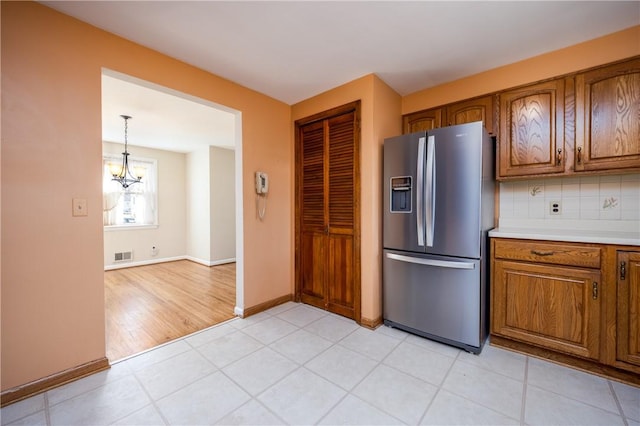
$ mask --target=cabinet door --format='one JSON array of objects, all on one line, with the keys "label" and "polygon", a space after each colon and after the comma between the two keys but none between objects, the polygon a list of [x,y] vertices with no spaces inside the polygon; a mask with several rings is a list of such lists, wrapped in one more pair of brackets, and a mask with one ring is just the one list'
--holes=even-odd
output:
[{"label": "cabinet door", "polygon": [[478,98],[456,103],[448,106],[446,114],[446,121],[447,125],[463,124],[476,121],[483,121],[485,127],[490,134],[495,135],[494,122],[494,107],[493,96],[485,96],[487,97]]},{"label": "cabinet door", "polygon": [[617,360],[640,367],[640,252],[618,252],[618,259],[617,311]]},{"label": "cabinet door", "polygon": [[599,338],[600,300],[599,296],[600,270],[561,267],[496,260],[492,288],[492,333],[515,339],[551,349],[588,358],[597,359],[599,354]]},{"label": "cabinet door", "polygon": [[442,127],[442,108],[436,108],[434,109],[426,110],[417,112],[403,116],[403,134],[413,133],[420,131],[427,131],[436,128]]},{"label": "cabinet door", "polygon": [[631,61],[613,65],[576,75],[576,132],[575,171],[640,168],[640,58]]},{"label": "cabinet door", "polygon": [[537,84],[500,93],[500,121],[499,164],[498,177],[503,178],[507,177],[558,174],[563,173],[565,166],[564,114],[565,90],[565,82],[563,78],[551,81]]}]

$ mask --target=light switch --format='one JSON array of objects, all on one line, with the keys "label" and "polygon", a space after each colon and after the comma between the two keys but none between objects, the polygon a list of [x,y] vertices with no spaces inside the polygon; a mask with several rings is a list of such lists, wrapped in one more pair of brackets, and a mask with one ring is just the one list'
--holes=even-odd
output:
[{"label": "light switch", "polygon": [[88,212],[87,205],[87,199],[75,198],[72,201],[73,212],[72,213],[73,216],[87,216]]}]

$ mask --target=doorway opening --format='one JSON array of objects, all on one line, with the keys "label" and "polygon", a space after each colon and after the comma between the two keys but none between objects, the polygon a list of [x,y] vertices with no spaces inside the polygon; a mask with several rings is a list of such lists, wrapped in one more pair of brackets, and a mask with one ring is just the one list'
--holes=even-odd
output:
[{"label": "doorway opening", "polygon": [[[102,69],[103,204],[106,332],[107,358],[113,362],[229,319],[243,306],[242,159],[241,113],[227,107],[107,69]],[[128,160],[156,166],[140,182],[123,189],[110,179],[109,160],[123,157],[125,134],[121,115],[132,116],[128,123]]]}]

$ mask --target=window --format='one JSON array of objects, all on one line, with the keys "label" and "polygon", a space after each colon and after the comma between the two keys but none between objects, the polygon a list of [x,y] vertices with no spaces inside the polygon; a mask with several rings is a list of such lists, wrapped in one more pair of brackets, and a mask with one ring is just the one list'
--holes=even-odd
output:
[{"label": "window", "polygon": [[113,181],[109,168],[110,163],[121,163],[123,156],[104,155],[103,160],[103,226],[108,227],[129,227],[152,226],[157,225],[157,160],[152,160],[129,157],[129,166],[131,170],[142,168],[144,172],[142,182],[134,184],[125,189],[120,183]]}]

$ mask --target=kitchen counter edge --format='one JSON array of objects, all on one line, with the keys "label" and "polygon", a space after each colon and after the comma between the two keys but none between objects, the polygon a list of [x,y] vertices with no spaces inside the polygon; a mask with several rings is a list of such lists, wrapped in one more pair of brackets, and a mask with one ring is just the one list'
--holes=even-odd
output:
[{"label": "kitchen counter edge", "polygon": [[613,232],[574,230],[544,230],[521,228],[503,228],[499,227],[489,231],[489,237],[502,238],[539,240],[567,242],[590,243],[594,243],[614,245],[640,246],[640,233]]}]

